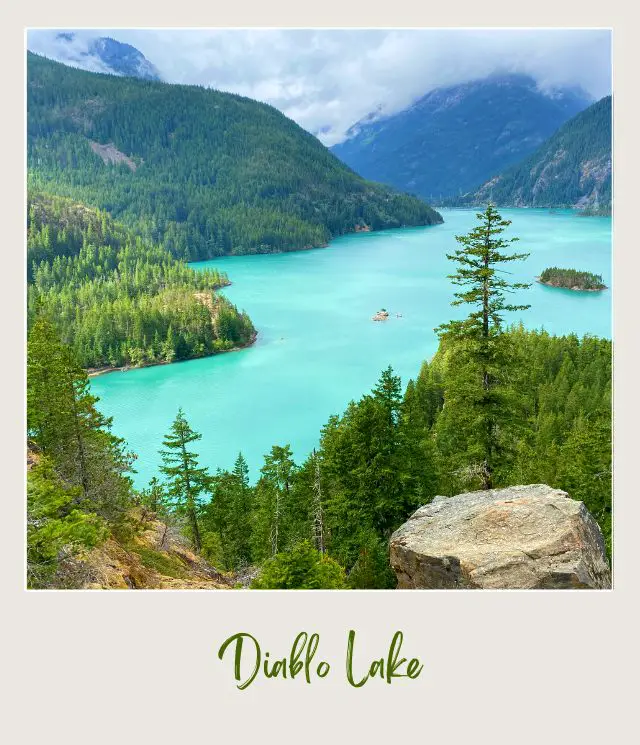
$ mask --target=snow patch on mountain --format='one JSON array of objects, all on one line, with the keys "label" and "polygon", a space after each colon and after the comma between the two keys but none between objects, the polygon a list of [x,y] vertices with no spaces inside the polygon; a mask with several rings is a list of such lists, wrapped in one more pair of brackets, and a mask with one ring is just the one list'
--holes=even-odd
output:
[{"label": "snow patch on mountain", "polygon": [[53,31],[30,34],[28,46],[29,50],[68,65],[93,72],[135,77],[148,80],[161,80],[158,70],[139,50],[132,46],[108,37],[97,37],[82,31]]}]

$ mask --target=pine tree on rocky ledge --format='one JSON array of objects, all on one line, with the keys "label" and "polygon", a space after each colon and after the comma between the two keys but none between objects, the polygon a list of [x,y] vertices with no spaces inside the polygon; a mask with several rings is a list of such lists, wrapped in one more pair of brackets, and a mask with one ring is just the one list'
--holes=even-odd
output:
[{"label": "pine tree on rocky ledge", "polygon": [[449,276],[453,284],[462,288],[455,296],[452,306],[470,305],[474,308],[466,319],[451,321],[436,329],[449,352],[449,379],[445,391],[445,404],[439,427],[442,440],[451,439],[450,449],[457,450],[458,465],[466,469],[468,477],[479,478],[482,489],[493,488],[496,464],[508,446],[510,426],[516,419],[510,388],[506,383],[510,369],[517,362],[505,345],[503,313],[529,309],[529,305],[507,303],[505,295],[517,290],[529,288],[529,284],[510,282],[501,275],[506,273],[500,265],[529,257],[526,253],[504,253],[506,249],[519,238],[502,238],[501,234],[512,222],[503,219],[491,203],[485,210],[477,215],[480,222],[469,234],[455,237],[462,247],[446,257],[458,264],[455,274]]},{"label": "pine tree on rocky ledge", "polygon": [[209,491],[210,479],[207,468],[199,467],[197,454],[188,449],[188,445],[202,438],[200,434],[192,430],[180,408],[170,430],[163,441],[164,449],[160,451],[163,463],[160,469],[167,478],[167,493],[176,512],[186,515],[193,547],[198,552],[202,549],[202,543],[199,522],[199,498],[202,493]]}]

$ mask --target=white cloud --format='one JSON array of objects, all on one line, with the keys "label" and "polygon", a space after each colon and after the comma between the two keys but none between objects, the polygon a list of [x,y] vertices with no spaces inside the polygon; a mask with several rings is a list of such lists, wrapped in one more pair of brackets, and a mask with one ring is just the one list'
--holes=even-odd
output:
[{"label": "white cloud", "polygon": [[[78,32],[76,42],[81,46],[89,36],[107,35],[137,47],[159,70],[165,81],[198,84],[245,95],[274,105],[329,145],[342,140],[347,129],[356,121],[378,107],[387,114],[399,111],[435,87],[459,83],[500,71],[520,72],[532,75],[543,89],[567,85],[580,85],[596,99],[611,92],[611,40],[609,31],[584,29],[568,30],[448,30],[444,29],[404,30],[129,30],[119,29]],[[29,31],[29,48],[55,58],[55,31]],[[77,59],[66,59],[70,64],[79,64]]]}]

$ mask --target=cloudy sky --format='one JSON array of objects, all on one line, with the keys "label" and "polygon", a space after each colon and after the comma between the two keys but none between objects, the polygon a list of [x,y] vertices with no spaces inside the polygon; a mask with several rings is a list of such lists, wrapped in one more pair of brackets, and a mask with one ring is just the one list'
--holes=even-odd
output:
[{"label": "cloudy sky", "polygon": [[[155,30],[104,29],[77,32],[74,43],[81,49],[89,36],[109,36],[137,47],[157,68],[165,81],[199,84],[245,95],[274,105],[329,145],[342,141],[349,126],[377,108],[386,113],[398,112],[435,87],[463,82],[497,72],[518,72],[530,74],[544,90],[566,85],[579,85],[596,99],[611,92],[611,39],[607,30],[455,30],[437,29],[411,30]],[[28,46],[34,51],[57,59],[61,54],[55,38],[58,31],[29,31]]]}]

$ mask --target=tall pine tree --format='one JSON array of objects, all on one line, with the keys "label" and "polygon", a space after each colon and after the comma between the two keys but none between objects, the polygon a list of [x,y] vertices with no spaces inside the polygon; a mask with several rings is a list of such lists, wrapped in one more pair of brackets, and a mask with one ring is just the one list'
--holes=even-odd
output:
[{"label": "tall pine tree", "polygon": [[452,321],[437,328],[449,356],[443,416],[439,420],[441,441],[462,456],[461,466],[465,468],[469,477],[477,477],[483,489],[492,488],[497,463],[503,454],[509,427],[515,419],[512,395],[505,384],[510,366],[514,366],[513,351],[506,345],[503,332],[504,312],[525,310],[531,306],[507,302],[505,295],[530,286],[524,283],[510,282],[502,276],[505,272],[502,265],[527,258],[527,253],[504,253],[517,238],[501,238],[502,233],[512,222],[503,218],[490,203],[484,212],[476,214],[480,222],[468,235],[455,236],[462,247],[447,257],[458,264],[455,274],[448,276],[462,290],[455,293],[454,306],[470,305],[473,309],[466,319]]},{"label": "tall pine tree", "polygon": [[198,455],[187,447],[191,444],[201,439],[202,435],[192,430],[180,408],[170,430],[163,440],[164,449],[160,451],[163,464],[160,469],[167,479],[167,493],[172,502],[173,509],[186,517],[193,546],[196,551],[201,551],[202,543],[199,523],[200,495],[209,491],[211,481],[207,468],[198,466]]},{"label": "tall pine tree", "polygon": [[271,452],[265,456],[265,461],[261,471],[261,476],[256,487],[256,507],[253,517],[253,557],[259,561],[289,548],[291,535],[291,526],[290,513],[293,506],[291,496],[294,476],[296,468],[289,445],[283,446],[272,446]]}]

